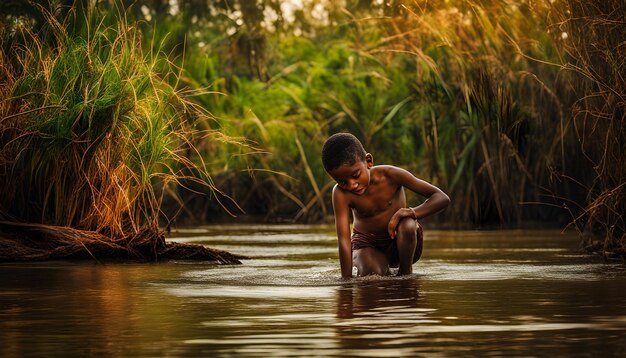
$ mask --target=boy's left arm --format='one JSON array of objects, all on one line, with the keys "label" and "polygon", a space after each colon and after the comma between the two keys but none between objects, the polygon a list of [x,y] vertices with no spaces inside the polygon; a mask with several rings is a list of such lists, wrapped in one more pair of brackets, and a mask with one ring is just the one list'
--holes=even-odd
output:
[{"label": "boy's left arm", "polygon": [[418,220],[438,212],[446,208],[450,203],[449,197],[439,188],[427,182],[416,177],[406,170],[396,167],[389,167],[389,177],[397,183],[427,198],[423,203],[416,207],[401,208],[394,214],[390,220],[388,227],[389,234],[392,238],[395,237],[395,229],[402,218],[409,217]]}]

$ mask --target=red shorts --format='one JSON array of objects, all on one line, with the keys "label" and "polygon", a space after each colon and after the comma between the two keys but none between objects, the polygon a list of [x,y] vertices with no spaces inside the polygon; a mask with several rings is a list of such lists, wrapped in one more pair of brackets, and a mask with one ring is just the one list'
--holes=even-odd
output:
[{"label": "red shorts", "polygon": [[[369,247],[375,248],[384,253],[388,260],[391,267],[397,267],[399,258],[398,257],[398,252],[396,240],[391,238],[388,234],[366,234],[353,229],[353,234],[351,240],[351,246],[353,251]],[[417,243],[414,255],[414,263],[418,261],[421,256],[423,247],[423,233],[422,226],[418,224],[418,228],[416,233]]]}]

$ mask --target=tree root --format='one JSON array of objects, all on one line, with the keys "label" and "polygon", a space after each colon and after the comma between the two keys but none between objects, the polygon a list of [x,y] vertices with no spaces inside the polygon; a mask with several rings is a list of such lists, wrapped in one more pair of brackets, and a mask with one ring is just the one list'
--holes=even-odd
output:
[{"label": "tree root", "polygon": [[172,260],[194,260],[211,261],[221,264],[241,264],[240,260],[246,257],[229,253],[225,251],[208,248],[202,245],[170,242],[166,242],[163,232],[155,225],[146,225],[137,233],[118,239],[108,237],[98,232],[74,229],[75,228],[40,224],[0,221],[0,262],[13,261],[34,261],[64,259],[78,259],[91,258],[97,261],[101,259],[123,259],[147,261]]}]

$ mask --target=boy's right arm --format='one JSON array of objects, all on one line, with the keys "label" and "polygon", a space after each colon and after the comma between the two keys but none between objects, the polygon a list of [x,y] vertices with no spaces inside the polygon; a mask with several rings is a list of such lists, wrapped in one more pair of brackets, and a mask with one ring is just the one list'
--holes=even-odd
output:
[{"label": "boy's right arm", "polygon": [[352,277],[352,254],[350,237],[349,218],[349,206],[346,197],[339,187],[336,185],[333,190],[332,197],[338,243],[339,255],[342,278],[348,278]]}]

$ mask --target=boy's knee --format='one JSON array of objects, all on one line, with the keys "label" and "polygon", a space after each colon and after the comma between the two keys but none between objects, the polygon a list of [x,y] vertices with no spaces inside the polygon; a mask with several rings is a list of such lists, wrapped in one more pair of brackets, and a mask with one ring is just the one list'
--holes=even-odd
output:
[{"label": "boy's knee", "polygon": [[403,218],[405,219],[401,220],[397,228],[397,230],[398,234],[408,238],[415,238],[418,227],[416,220],[409,218]]},{"label": "boy's knee", "polygon": [[358,276],[362,276],[375,275],[384,276],[388,274],[388,268],[381,265],[375,264],[371,264],[369,265],[365,265],[361,267],[358,268]]},{"label": "boy's knee", "polygon": [[378,275],[383,276],[387,275],[389,270],[388,265],[377,260],[372,257],[362,257],[356,264],[358,275],[359,276]]}]

